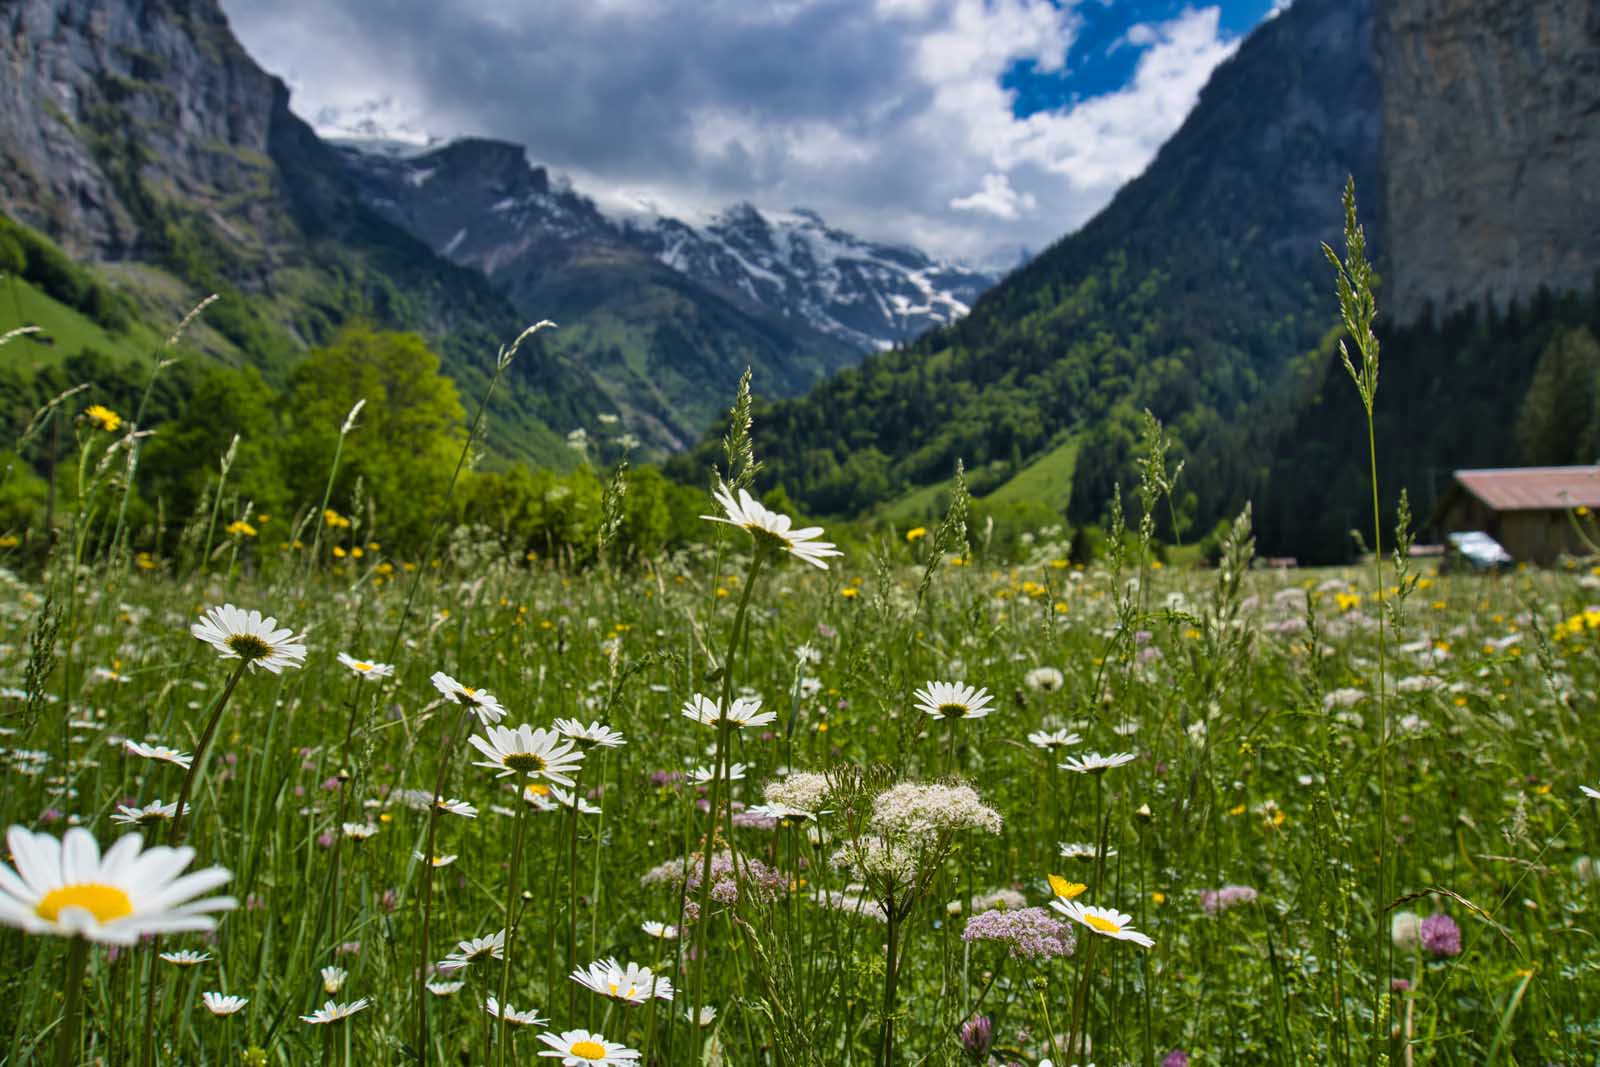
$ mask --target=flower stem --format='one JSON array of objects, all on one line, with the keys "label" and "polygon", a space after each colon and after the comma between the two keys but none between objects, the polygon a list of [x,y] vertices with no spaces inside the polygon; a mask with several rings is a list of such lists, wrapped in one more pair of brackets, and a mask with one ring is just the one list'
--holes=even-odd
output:
[{"label": "flower stem", "polygon": [[500,1067],[505,1067],[509,1045],[507,1016],[509,1011],[508,999],[517,921],[517,894],[522,850],[526,827],[527,803],[525,795],[529,779],[525,774],[519,777],[517,791],[518,801],[504,910],[505,928],[505,945],[499,992],[499,1019],[497,1029],[497,1061]]},{"label": "flower stem", "polygon": [[77,1063],[83,1010],[83,981],[88,959],[89,942],[81,936],[70,939],[66,975],[64,1016],[57,1044],[56,1067],[72,1067]]},{"label": "flower stem", "polygon": [[182,839],[182,830],[186,803],[203,768],[208,751],[224,711],[249,662],[242,660],[229,678],[200,738],[181,789],[174,815],[168,830],[168,846],[177,846]]},{"label": "flower stem", "polygon": [[894,1031],[894,1004],[898,974],[899,908],[892,897],[886,902],[887,924],[887,950],[883,1001],[881,1011],[881,1042],[879,1060],[879,1067],[888,1067],[893,1061]]},{"label": "flower stem", "polygon": [[429,938],[431,922],[432,888],[435,869],[432,860],[440,811],[439,805],[450,765],[450,755],[456,729],[453,725],[443,738],[433,792],[430,796],[429,819],[424,850],[422,896],[422,923],[419,941],[419,957],[415,995],[417,1003],[418,1023],[418,1040],[417,1053],[421,1067],[427,1067],[430,1056],[428,1040],[428,994],[426,989],[429,961]]}]

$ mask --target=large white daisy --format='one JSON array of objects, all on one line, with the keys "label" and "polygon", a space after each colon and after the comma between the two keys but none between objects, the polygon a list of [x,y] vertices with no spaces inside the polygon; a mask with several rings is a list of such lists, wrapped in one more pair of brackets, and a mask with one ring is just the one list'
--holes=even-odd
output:
[{"label": "large white daisy", "polygon": [[990,706],[993,698],[985,688],[976,688],[957,682],[931,681],[913,694],[917,709],[935,718],[954,719],[973,719],[987,716],[993,710]]},{"label": "large white daisy", "polygon": [[1132,916],[1115,910],[1082,904],[1078,901],[1056,898],[1049,903],[1052,909],[1072,919],[1100,935],[1118,940],[1131,942],[1147,948],[1152,947],[1154,943],[1153,939],[1132,929],[1130,925]]},{"label": "large white daisy", "polygon": [[663,977],[654,976],[649,968],[632,963],[624,965],[612,957],[574,970],[570,977],[574,981],[601,995],[635,1004],[645,1003],[653,997],[668,1001],[673,999],[673,989],[670,981]]},{"label": "large white daisy", "polygon": [[487,726],[501,721],[508,712],[489,691],[463,685],[450,676],[441,671],[433,674],[430,680],[437,690],[445,697],[473,711],[482,725]]},{"label": "large white daisy", "polygon": [[682,714],[686,717],[706,725],[716,725],[725,719],[735,727],[766,725],[776,720],[776,712],[760,712],[762,702],[760,697],[740,697],[734,699],[731,707],[724,713],[717,703],[702,694],[697,693],[683,705]]},{"label": "large white daisy", "polygon": [[94,837],[84,828],[70,828],[62,840],[13,825],[6,836],[17,870],[0,863],[0,923],[36,933],[83,938],[109,944],[132,945],[144,934],[211,931],[218,922],[212,913],[233,909],[238,903],[229,896],[200,897],[228,881],[231,873],[219,866],[183,874],[195,854],[193,848],[158,846],[144,851],[141,834],[125,834],[102,855]]},{"label": "large white daisy", "polygon": [[289,628],[278,628],[275,617],[263,617],[259,611],[245,611],[229,604],[209,608],[190,629],[195,637],[210,644],[220,652],[223,659],[237,658],[247,663],[253,671],[258,665],[273,673],[280,673],[286,667],[302,667],[307,648]]},{"label": "large white daisy", "polygon": [[514,728],[487,726],[484,736],[472,735],[468,741],[488,758],[473,765],[498,770],[497,778],[515,774],[527,778],[538,778],[568,786],[574,785],[570,775],[578,769],[584,758],[583,753],[576,750],[575,743],[552,731],[523,724]]},{"label": "large white daisy", "polygon": [[601,1034],[582,1030],[569,1030],[559,1034],[545,1033],[538,1035],[540,1040],[551,1047],[547,1050],[540,1050],[538,1055],[542,1057],[561,1058],[561,1067],[621,1067],[639,1060],[640,1053],[621,1044],[606,1041]]},{"label": "large white daisy", "polygon": [[737,500],[727,485],[721,485],[713,495],[725,512],[724,516],[701,515],[702,519],[741,527],[750,533],[758,546],[774,547],[823,570],[829,568],[823,558],[843,555],[832,543],[816,540],[823,532],[821,527],[791,529],[792,521],[790,517],[770,510],[754,499],[746,489],[739,489]]}]

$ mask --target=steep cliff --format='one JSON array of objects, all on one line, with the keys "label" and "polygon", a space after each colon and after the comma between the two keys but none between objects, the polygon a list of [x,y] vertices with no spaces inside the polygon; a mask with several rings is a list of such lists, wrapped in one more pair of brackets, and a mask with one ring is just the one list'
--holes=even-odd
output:
[{"label": "steep cliff", "polygon": [[1431,306],[1437,314],[1489,297],[1501,308],[1514,297],[1525,300],[1540,288],[1588,290],[1600,265],[1600,0],[1383,0],[1374,32],[1383,83],[1383,177],[1385,197],[1382,242],[1387,281],[1380,302],[1390,320],[1408,323]]}]

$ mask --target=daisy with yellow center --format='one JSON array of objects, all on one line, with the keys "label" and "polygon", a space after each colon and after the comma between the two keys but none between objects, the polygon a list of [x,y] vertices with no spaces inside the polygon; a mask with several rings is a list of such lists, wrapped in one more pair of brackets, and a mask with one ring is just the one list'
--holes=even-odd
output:
[{"label": "daisy with yellow center", "polygon": [[217,649],[223,659],[240,659],[253,670],[257,665],[277,675],[286,667],[302,667],[306,654],[306,646],[290,629],[277,627],[275,617],[263,617],[259,611],[246,612],[230,604],[207,609],[200,621],[191,626],[192,635]]},{"label": "daisy with yellow center", "polygon": [[488,759],[473,764],[498,771],[497,778],[515,774],[525,778],[541,778],[553,783],[570,786],[574,784],[570,775],[576,772],[584,759],[583,753],[577,750],[574,742],[552,731],[523,724],[515,728],[488,726],[484,735],[472,735],[468,742]]},{"label": "daisy with yellow center", "polygon": [[1103,908],[1081,904],[1074,900],[1051,900],[1052,909],[1074,920],[1098,934],[1116,940],[1131,942],[1146,948],[1153,947],[1153,939],[1132,929],[1130,924],[1132,916],[1113,909]]},{"label": "daisy with yellow center", "polygon": [[560,1058],[561,1067],[622,1067],[640,1060],[640,1052],[620,1044],[606,1041],[601,1034],[582,1030],[570,1030],[559,1034],[545,1033],[539,1035],[539,1040],[551,1047],[538,1053],[540,1057]]},{"label": "daisy with yellow center", "polygon": [[649,968],[632,963],[624,965],[612,957],[572,971],[571,979],[598,994],[632,1004],[642,1004],[653,998],[669,1001],[673,999],[673,989],[669,980],[654,976]]},{"label": "daisy with yellow center", "polygon": [[367,680],[376,680],[391,677],[394,671],[393,665],[355,659],[347,654],[340,651],[337,656],[338,662],[357,676]]},{"label": "daisy with yellow center", "polygon": [[976,688],[957,682],[931,681],[913,694],[917,709],[932,717],[948,719],[973,719],[987,716],[993,710],[991,704],[993,699],[986,688]]},{"label": "daisy with yellow center", "polygon": [[723,509],[725,516],[701,515],[706,520],[740,527],[750,533],[758,548],[775,548],[821,569],[829,569],[824,557],[834,557],[843,555],[832,543],[816,540],[824,531],[819,527],[791,529],[792,520],[789,516],[771,511],[754,499],[747,490],[739,488],[737,500],[729,487],[721,485],[713,496]]},{"label": "daisy with yellow center", "polygon": [[492,694],[485,690],[464,685],[442,671],[433,673],[430,679],[435,688],[445,697],[472,711],[484,727],[500,722],[508,712]]},{"label": "daisy with yellow center", "polygon": [[228,881],[231,873],[218,866],[182,875],[194,856],[194,849],[159,846],[146,850],[141,835],[134,833],[122,837],[102,855],[94,837],[85,828],[71,827],[62,840],[13,825],[6,836],[17,869],[0,864],[0,923],[35,933],[81,938],[107,944],[132,945],[144,934],[212,931],[218,923],[213,913],[237,907],[233,897],[200,897]]}]

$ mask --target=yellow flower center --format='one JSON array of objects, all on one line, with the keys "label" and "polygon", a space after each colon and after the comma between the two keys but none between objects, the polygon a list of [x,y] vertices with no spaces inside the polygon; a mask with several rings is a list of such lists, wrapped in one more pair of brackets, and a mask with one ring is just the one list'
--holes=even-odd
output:
[{"label": "yellow flower center", "polygon": [[79,908],[90,912],[98,922],[104,923],[127,916],[133,912],[133,905],[127,893],[118,887],[97,883],[79,883],[54,889],[43,897],[35,908],[36,915],[47,921],[56,922],[62,910],[69,908]]},{"label": "yellow flower center", "polygon": [[604,1046],[596,1042],[584,1040],[573,1043],[569,1050],[569,1054],[593,1061],[599,1061],[606,1058],[606,1050]]},{"label": "yellow flower center", "polygon": [[965,705],[954,703],[943,704],[939,708],[939,712],[941,716],[949,718],[959,718],[964,716],[968,710]]},{"label": "yellow flower center", "polygon": [[1085,924],[1100,932],[1110,934],[1121,933],[1122,927],[1109,920],[1097,915],[1086,913],[1082,917]]},{"label": "yellow flower center", "polygon": [[233,634],[226,639],[226,645],[243,660],[251,661],[268,656],[274,650],[263,640],[254,634]]},{"label": "yellow flower center", "polygon": [[371,671],[374,665],[371,663],[357,661],[353,665],[358,671],[365,672]]},{"label": "yellow flower center", "polygon": [[526,773],[534,773],[543,771],[549,766],[544,757],[537,753],[508,753],[503,758],[504,765],[511,770]]}]

